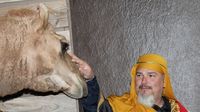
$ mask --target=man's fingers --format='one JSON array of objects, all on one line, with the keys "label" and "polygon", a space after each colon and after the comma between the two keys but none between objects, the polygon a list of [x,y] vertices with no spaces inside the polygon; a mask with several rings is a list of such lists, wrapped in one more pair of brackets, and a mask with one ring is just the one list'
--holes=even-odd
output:
[{"label": "man's fingers", "polygon": [[70,52],[68,53],[72,58],[73,59],[77,59],[75,60],[79,59],[80,60],[76,55]]},{"label": "man's fingers", "polygon": [[85,62],[72,53],[67,53],[72,57],[72,61],[80,65],[84,63]]},{"label": "man's fingers", "polygon": [[79,70],[85,79],[91,79],[93,76],[94,78],[93,73],[93,72],[91,68],[87,63],[88,62],[86,62],[83,60],[82,60],[79,58],[74,54],[70,52],[67,53],[71,56],[72,60],[72,62],[73,62],[77,65]]},{"label": "man's fingers", "polygon": [[81,65],[78,67],[84,70],[87,70],[88,68],[88,66],[86,65]]},{"label": "man's fingers", "polygon": [[79,66],[85,65],[85,62],[81,60],[77,59],[72,59],[72,61],[76,63],[77,65],[78,63],[78,67]]}]

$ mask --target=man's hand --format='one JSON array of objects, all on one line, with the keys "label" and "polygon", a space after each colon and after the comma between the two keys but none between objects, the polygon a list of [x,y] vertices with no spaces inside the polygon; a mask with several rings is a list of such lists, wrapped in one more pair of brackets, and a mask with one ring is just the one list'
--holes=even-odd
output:
[{"label": "man's hand", "polygon": [[81,73],[86,80],[92,80],[94,78],[94,74],[92,69],[88,63],[84,61],[79,58],[74,54],[72,53],[68,53],[72,58],[72,62],[76,63],[76,64],[78,67]]}]

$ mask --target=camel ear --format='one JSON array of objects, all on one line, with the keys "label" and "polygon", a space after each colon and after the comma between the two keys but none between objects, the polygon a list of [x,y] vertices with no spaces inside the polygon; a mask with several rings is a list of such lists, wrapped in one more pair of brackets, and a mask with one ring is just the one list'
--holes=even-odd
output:
[{"label": "camel ear", "polygon": [[43,25],[43,28],[47,29],[46,28],[48,24],[48,20],[49,16],[48,9],[45,5],[41,3],[42,4],[39,4],[38,8],[40,17],[43,23],[42,27]]},{"label": "camel ear", "polygon": [[48,23],[49,14],[48,9],[45,5],[41,3],[40,5],[39,3],[38,9],[40,13],[40,17],[43,21],[43,27],[46,28]]},{"label": "camel ear", "polygon": [[41,3],[41,5],[40,3],[37,7],[37,11],[38,15],[36,16],[40,16],[36,18],[38,19],[34,19],[32,22],[32,25],[34,29],[35,32],[42,32],[47,28],[48,24],[48,20],[49,14],[48,13],[48,9],[45,5]]}]

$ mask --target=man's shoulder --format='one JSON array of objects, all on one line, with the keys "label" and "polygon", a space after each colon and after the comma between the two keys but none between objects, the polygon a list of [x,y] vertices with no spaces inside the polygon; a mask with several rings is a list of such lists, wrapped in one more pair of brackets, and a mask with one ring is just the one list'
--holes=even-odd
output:
[{"label": "man's shoulder", "polygon": [[169,99],[169,103],[171,104],[171,112],[188,112],[186,108],[178,101],[173,99]]}]

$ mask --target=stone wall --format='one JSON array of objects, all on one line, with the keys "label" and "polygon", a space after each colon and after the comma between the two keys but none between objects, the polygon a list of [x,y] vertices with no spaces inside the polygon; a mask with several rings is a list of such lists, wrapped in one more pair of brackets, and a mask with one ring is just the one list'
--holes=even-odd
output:
[{"label": "stone wall", "polygon": [[139,55],[146,53],[158,53],[164,56],[168,61],[169,72],[171,76],[172,84],[177,98],[192,112],[198,112],[200,108],[200,95],[197,94],[200,93],[200,49],[200,1],[198,0],[87,0],[87,2],[83,0],[71,0],[71,7],[72,25],[74,50],[77,55],[88,62],[94,69],[102,90],[106,96],[113,94],[120,95],[126,91],[129,91],[130,79],[130,71],[132,66],[136,61]]}]

